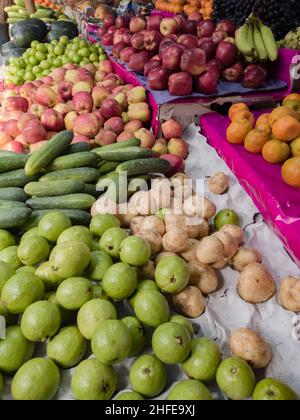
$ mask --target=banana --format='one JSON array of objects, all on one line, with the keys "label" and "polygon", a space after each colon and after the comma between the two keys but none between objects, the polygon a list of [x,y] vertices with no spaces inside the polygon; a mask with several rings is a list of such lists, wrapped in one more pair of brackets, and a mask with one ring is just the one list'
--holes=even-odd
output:
[{"label": "banana", "polygon": [[278,50],[274,36],[272,31],[269,27],[265,25],[260,21],[259,22],[259,28],[262,38],[268,57],[271,62],[276,61],[278,57]]},{"label": "banana", "polygon": [[251,28],[249,27],[248,23],[246,23],[238,29],[236,35],[236,45],[238,49],[242,54],[247,56],[251,55],[253,48],[253,44],[249,43],[249,32]]},{"label": "banana", "polygon": [[254,24],[254,29],[253,34],[255,49],[257,53],[259,61],[266,61],[268,58],[268,54],[266,50],[260,30],[258,24]]}]

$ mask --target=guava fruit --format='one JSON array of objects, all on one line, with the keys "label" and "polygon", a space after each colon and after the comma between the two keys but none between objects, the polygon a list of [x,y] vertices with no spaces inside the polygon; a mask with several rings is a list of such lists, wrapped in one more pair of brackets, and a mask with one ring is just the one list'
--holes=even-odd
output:
[{"label": "guava fruit", "polygon": [[6,329],[6,335],[5,339],[0,339],[0,371],[6,375],[10,375],[17,371],[20,367],[32,357],[35,349],[35,344],[27,340],[24,336],[21,330],[21,326],[11,326]]},{"label": "guava fruit", "polygon": [[110,267],[105,273],[102,283],[103,288],[106,294],[111,298],[118,300],[126,299],[128,297],[133,293],[136,288],[137,284],[137,275],[135,270],[129,265],[125,263],[117,263]]},{"label": "guava fruit", "polygon": [[11,389],[13,400],[52,400],[55,396],[58,390],[60,383],[60,374],[59,370],[53,361],[45,358],[34,358],[25,363],[17,372],[13,379]]},{"label": "guava fruit", "polygon": [[255,376],[251,368],[248,363],[241,359],[236,357],[232,357],[224,360],[220,365],[217,371],[216,378],[217,383],[220,389],[229,399],[234,400],[245,400],[251,396],[255,385]]},{"label": "guava fruit", "polygon": [[0,230],[0,252],[5,249],[11,246],[14,246],[16,242],[14,236],[9,232],[5,230],[1,229]]},{"label": "guava fruit", "polygon": [[56,246],[52,251],[50,255],[49,261],[51,265],[53,271],[60,277],[64,279],[75,276],[80,276],[84,271],[88,265],[90,261],[90,255],[91,253],[87,245],[82,242],[74,242],[65,242],[62,244]]},{"label": "guava fruit", "polygon": [[216,229],[216,230],[220,230],[223,226],[228,224],[240,226],[240,219],[237,213],[233,210],[228,209],[224,209],[217,213],[217,214],[214,219],[214,225]]},{"label": "guava fruit", "polygon": [[151,256],[151,247],[149,242],[140,237],[134,236],[130,236],[124,240],[121,244],[120,253],[120,258],[122,262],[129,264],[132,266],[142,266],[146,264],[149,260]]},{"label": "guava fruit", "polygon": [[91,252],[91,257],[90,262],[85,272],[86,276],[92,280],[97,281],[101,281],[103,278],[105,273],[113,264],[112,258],[105,252],[101,251]]},{"label": "guava fruit", "polygon": [[63,280],[62,278],[57,275],[57,273],[52,270],[51,264],[47,261],[42,264],[36,269],[35,274],[43,283],[45,287],[46,290],[56,290],[59,285]]},{"label": "guava fruit", "polygon": [[32,266],[38,264],[43,261],[48,257],[50,253],[50,249],[47,240],[40,236],[31,236],[21,242],[18,248],[18,256],[21,262],[25,265]]},{"label": "guava fruit", "polygon": [[156,328],[153,334],[152,339],[152,345],[153,351],[157,358],[166,364],[175,364],[183,362],[187,357],[190,351],[191,343],[191,338],[189,333],[186,328],[181,325],[177,323],[171,322],[166,322]]},{"label": "guava fruit", "polygon": [[166,368],[162,362],[154,356],[149,354],[145,354],[136,359],[130,368],[130,372],[129,376],[131,385],[133,390],[138,393],[149,398],[155,397],[161,393],[165,387],[167,379],[167,373]]},{"label": "guava fruit", "polygon": [[115,391],[117,383],[117,375],[113,368],[104,364],[93,358],[90,358],[80,363],[76,368],[72,377],[71,386],[72,394],[76,400],[109,400]]},{"label": "guava fruit", "polygon": [[136,316],[144,325],[152,327],[157,327],[162,324],[168,321],[170,314],[169,305],[165,297],[159,292],[155,290],[143,290],[138,293],[135,299],[134,305],[134,309]]},{"label": "guava fruit", "polygon": [[121,320],[105,320],[99,324],[94,332],[91,344],[93,353],[101,363],[112,364],[121,362],[127,358],[130,352],[132,345],[132,341],[133,341],[131,333],[128,327]]},{"label": "guava fruit", "polygon": [[36,236],[41,236],[38,231],[38,227],[34,227],[30,229],[25,232],[22,236],[20,240],[20,243],[25,240],[29,238],[29,237]]},{"label": "guava fruit", "polygon": [[186,328],[192,339],[194,335],[194,331],[192,323],[186,318],[184,316],[175,314],[170,317],[170,322],[174,322],[178,323]]},{"label": "guava fruit", "polygon": [[187,263],[181,258],[177,256],[169,256],[161,260],[157,266],[155,272],[155,280],[159,287],[163,292],[172,293],[177,293],[183,290],[187,285],[189,281],[190,277],[190,272]]},{"label": "guava fruit", "polygon": [[59,303],[56,296],[56,292],[49,292],[45,294],[44,299],[49,301],[57,306],[60,312],[61,316],[61,326],[64,326],[72,324],[76,321],[76,312],[74,311],[70,311],[62,307]]},{"label": "guava fruit", "polygon": [[36,268],[32,266],[24,266],[20,267],[20,268],[16,270],[16,273],[25,272],[23,271],[29,272],[33,274],[35,274],[36,270]]},{"label": "guava fruit", "polygon": [[29,340],[33,342],[44,342],[49,338],[55,335],[59,328],[61,323],[61,317],[60,312],[57,306],[51,302],[47,301],[39,301],[30,305],[25,311],[22,317],[21,322],[21,327],[23,335]]},{"label": "guava fruit", "polygon": [[119,228],[115,227],[117,228],[111,228],[104,232],[101,238],[99,243],[100,247],[101,250],[107,253],[112,257],[115,258],[119,258],[121,244],[124,239],[128,237],[128,233],[123,229]]},{"label": "guava fruit", "polygon": [[210,392],[207,387],[197,380],[187,379],[188,380],[183,380],[175,384],[172,388],[168,395],[167,400],[200,400],[204,401],[213,400],[212,396]]},{"label": "guava fruit", "polygon": [[18,246],[9,246],[1,251],[0,254],[0,261],[2,261],[8,264],[15,271],[22,266],[22,262],[20,260],[18,256]]},{"label": "guava fruit", "polygon": [[147,290],[154,290],[159,291],[159,287],[157,285],[155,281],[151,280],[141,280],[137,285],[137,287],[134,293],[128,300],[129,304],[133,307],[134,307],[134,303],[137,295],[140,291]]},{"label": "guava fruit", "polygon": [[113,399],[116,400],[144,400],[144,398],[138,393],[134,391],[122,391]]},{"label": "guava fruit", "polygon": [[1,300],[6,306],[9,311],[14,314],[19,314],[25,311],[28,306],[42,298],[44,293],[44,286],[41,280],[39,279],[32,273],[27,271],[17,273],[9,279],[4,285],[1,294]]},{"label": "guava fruit", "polygon": [[5,322],[7,327],[13,325],[17,324],[18,320],[18,315],[11,314],[8,310],[4,303],[0,300],[0,316],[4,317],[5,318]]},{"label": "guava fruit", "polygon": [[104,321],[108,319],[117,319],[117,313],[115,308],[112,303],[106,300],[101,299],[97,298],[98,299],[93,299],[85,303],[80,309],[77,316],[77,324],[79,329],[81,333],[86,339],[91,340],[94,333],[98,326]]},{"label": "guava fruit", "polygon": [[53,360],[57,365],[63,368],[70,368],[76,366],[84,357],[87,351],[88,343],[85,339],[81,334],[79,330],[76,326],[68,326],[63,328],[48,342],[47,347],[47,354],[48,358]]},{"label": "guava fruit", "polygon": [[59,303],[62,307],[68,310],[78,310],[85,303],[91,299],[92,295],[92,283],[87,279],[83,277],[70,277],[62,282],[59,286],[56,292],[56,296]]},{"label": "guava fruit", "polygon": [[88,228],[84,226],[73,226],[63,231],[59,236],[57,240],[57,245],[60,245],[65,242],[83,242],[90,250],[92,247],[92,235]]},{"label": "guava fruit", "polygon": [[277,379],[271,378],[265,378],[258,383],[255,388],[253,394],[253,400],[258,401],[276,401],[299,400],[295,392],[288,385]]},{"label": "guava fruit", "polygon": [[108,296],[106,294],[103,289],[103,287],[98,284],[93,284],[92,287],[92,299],[100,298],[102,299],[109,300]]},{"label": "guava fruit", "polygon": [[61,233],[72,226],[70,219],[61,212],[51,212],[42,217],[39,223],[38,228],[39,235],[51,242],[56,242]]},{"label": "guava fruit", "polygon": [[99,240],[97,240],[93,238],[92,242],[92,246],[91,251],[93,252],[100,251]]},{"label": "guava fruit", "polygon": [[187,376],[193,379],[196,379],[204,382],[213,380],[215,379],[217,370],[220,364],[222,359],[221,354],[219,348],[215,342],[209,338],[205,337],[201,337],[199,338],[193,338],[191,345],[191,352],[188,358],[182,363],[182,367]]},{"label": "guava fruit", "polygon": [[119,220],[115,216],[108,214],[96,214],[92,219],[90,223],[90,231],[91,231],[93,235],[100,237],[105,233],[108,229],[116,227],[116,228],[120,228],[121,224]]},{"label": "guava fruit", "polygon": [[132,357],[135,356],[140,353],[143,349],[145,345],[145,331],[142,324],[141,323],[136,317],[128,316],[122,319],[122,321],[126,324],[130,331],[132,336],[132,344],[130,352],[128,356],[128,357]]},{"label": "guava fruit", "polygon": [[6,263],[2,261],[0,261],[0,294],[2,290],[4,285],[10,277],[12,277],[15,273],[15,271]]}]

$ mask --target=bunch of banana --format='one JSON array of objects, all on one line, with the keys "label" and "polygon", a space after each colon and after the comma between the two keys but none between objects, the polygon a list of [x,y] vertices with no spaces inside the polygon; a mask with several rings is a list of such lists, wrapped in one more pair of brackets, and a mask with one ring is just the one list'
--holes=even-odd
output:
[{"label": "bunch of banana", "polygon": [[262,21],[252,15],[248,19],[245,24],[238,29],[236,35],[236,45],[238,49],[245,58],[246,61],[250,63],[256,62],[272,61],[276,61],[278,57],[278,49],[272,30],[268,26],[264,25]]}]

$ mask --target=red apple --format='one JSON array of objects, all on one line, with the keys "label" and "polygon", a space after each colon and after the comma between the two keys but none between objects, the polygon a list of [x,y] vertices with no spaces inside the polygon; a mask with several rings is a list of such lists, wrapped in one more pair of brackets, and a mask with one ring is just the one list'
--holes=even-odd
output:
[{"label": "red apple", "polygon": [[101,113],[102,112],[98,109],[99,110],[95,110],[92,112],[98,119],[100,129],[101,128],[104,126],[105,120],[105,119]]},{"label": "red apple", "polygon": [[13,139],[13,138],[4,132],[2,131],[0,131],[0,148],[1,148],[7,143],[11,142]]},{"label": "red apple", "polygon": [[117,27],[113,25],[111,26],[107,29],[107,33],[110,34],[114,34],[114,33],[117,29]]},{"label": "red apple", "polygon": [[61,96],[63,99],[67,100],[72,99],[72,91],[74,84],[71,82],[63,81],[59,83],[58,88],[58,92]]},{"label": "red apple", "polygon": [[129,131],[129,132],[133,133],[137,132],[141,127],[142,129],[142,122],[139,120],[132,120],[125,124],[124,129],[125,131]]},{"label": "red apple", "polygon": [[216,49],[217,49],[216,45],[212,40],[209,40],[199,41],[199,48],[201,48],[204,52],[206,56],[207,61],[208,61],[214,58],[216,53]]},{"label": "red apple", "polygon": [[137,50],[132,47],[125,47],[120,53],[120,59],[124,62],[129,62],[130,60],[131,55],[132,55],[138,52]]},{"label": "red apple", "polygon": [[71,144],[82,143],[86,143],[90,144],[90,139],[88,137],[81,135],[75,135],[73,139]]},{"label": "red apple", "polygon": [[183,16],[178,14],[179,15],[175,15],[174,18],[177,23],[178,27],[178,31],[176,32],[180,33],[183,33],[184,31],[185,26],[187,21],[186,20]]},{"label": "red apple", "polygon": [[187,143],[181,138],[171,138],[169,142],[168,143],[168,151],[169,153],[180,157],[184,160],[187,156],[189,152],[189,147]]},{"label": "red apple", "polygon": [[57,97],[56,93],[52,90],[50,86],[44,84],[37,88],[35,99],[37,103],[46,107],[51,108],[57,103]]},{"label": "red apple", "polygon": [[243,86],[247,88],[256,89],[261,87],[265,84],[267,77],[267,72],[263,66],[259,65],[252,64],[247,66],[244,73],[243,82]]},{"label": "red apple", "polygon": [[103,129],[101,129],[97,135],[96,134],[95,140],[98,145],[103,146],[115,143],[117,139],[117,134],[112,131]]},{"label": "red apple", "polygon": [[68,104],[62,103],[60,103],[54,106],[56,107],[52,108],[59,113],[64,117],[66,114],[72,110],[70,106]]},{"label": "red apple", "polygon": [[116,27],[120,29],[121,28],[128,28],[129,26],[129,17],[125,16],[118,16],[116,19],[115,23]]},{"label": "red apple", "polygon": [[162,131],[164,137],[168,140],[172,138],[180,138],[182,135],[183,129],[181,124],[175,120],[171,118],[163,123],[161,127]]},{"label": "red apple", "polygon": [[155,143],[151,150],[155,153],[158,153],[160,155],[169,153],[168,152],[168,150],[166,141],[163,139],[157,139],[155,142]]},{"label": "red apple", "polygon": [[216,58],[217,58],[227,67],[231,66],[237,61],[238,53],[237,47],[233,43],[225,41],[221,41],[219,45],[218,46],[216,53]]},{"label": "red apple", "polygon": [[113,45],[115,45],[119,43],[120,42],[122,42],[123,33],[119,30],[116,30],[114,34],[113,41]]},{"label": "red apple", "polygon": [[134,136],[131,132],[125,131],[121,132],[117,138],[117,142],[121,142],[129,140],[133,138]]},{"label": "red apple", "polygon": [[188,16],[188,20],[195,21],[198,23],[201,23],[199,22],[203,21],[203,15],[199,12],[195,12],[193,13]]},{"label": "red apple", "polygon": [[75,82],[84,82],[88,83],[92,86],[96,85],[95,84],[94,76],[88,71],[84,68],[79,68],[81,69],[76,70],[75,78]]},{"label": "red apple", "polygon": [[183,30],[184,33],[189,34],[196,35],[197,33],[197,21],[192,20],[188,20],[184,25]]},{"label": "red apple", "polygon": [[217,92],[218,83],[218,79],[217,75],[213,72],[207,72],[207,71],[196,78],[196,91],[203,94],[212,94]]},{"label": "red apple", "polygon": [[137,50],[140,51],[144,49],[144,35],[140,33],[136,33],[132,35],[130,42],[131,42],[131,46]]},{"label": "red apple", "polygon": [[160,33],[156,31],[147,31],[144,37],[144,46],[147,51],[149,51],[154,54],[158,52],[160,44],[162,40],[162,37]]},{"label": "red apple", "polygon": [[20,96],[15,96],[17,97],[10,97],[6,98],[2,106],[3,110],[6,112],[14,111],[18,111],[27,112],[29,106],[28,101],[27,99]]},{"label": "red apple", "polygon": [[169,154],[164,154],[159,157],[166,160],[170,163],[170,169],[167,173],[166,175],[169,177],[174,175],[179,172],[183,172],[185,167],[184,160],[180,157],[175,155]]},{"label": "red apple", "polygon": [[222,76],[223,80],[227,81],[228,82],[232,82],[236,83],[241,82],[242,78],[243,78],[244,70],[243,65],[240,63],[242,62],[238,62],[232,66],[227,68],[223,71]]},{"label": "red apple", "polygon": [[20,136],[21,132],[19,128],[18,123],[16,120],[12,119],[5,122],[4,121],[3,131],[13,138],[16,138],[19,134]]},{"label": "red apple", "polygon": [[93,99],[91,94],[87,92],[79,92],[74,95],[73,100],[74,108],[77,113],[81,114],[85,113],[89,113],[92,111],[93,105]]},{"label": "red apple", "polygon": [[62,68],[56,68],[51,72],[51,76],[53,79],[54,83],[58,84],[64,80],[65,76],[67,70],[61,67]]},{"label": "red apple", "polygon": [[109,96],[109,91],[103,87],[101,86],[96,86],[93,88],[92,95],[93,100],[95,108],[99,108],[104,100]]},{"label": "red apple", "polygon": [[151,149],[153,146],[155,142],[155,137],[148,129],[144,128],[140,128],[139,130],[134,133],[134,136],[141,141],[141,146],[142,148]]},{"label": "red apple", "polygon": [[215,44],[219,44],[219,43],[227,38],[227,33],[221,30],[216,30],[212,35],[212,39]]},{"label": "red apple", "polygon": [[[76,83],[75,83],[72,89],[72,96],[73,96],[77,93],[82,92],[86,92],[91,93],[92,91],[92,87],[89,83],[85,82],[78,82]],[[65,99],[62,96],[60,97],[63,99]]]},{"label": "red apple", "polygon": [[128,30],[122,34],[122,42],[123,42],[128,45],[131,45],[131,39],[132,35],[130,31]]},{"label": "red apple", "polygon": [[107,73],[113,73],[114,71],[113,65],[109,59],[102,61],[99,64],[99,71],[103,71]]},{"label": "red apple", "polygon": [[129,104],[127,113],[129,121],[135,120],[139,120],[144,123],[150,122],[149,121],[151,117],[151,112],[149,106],[146,102],[141,102],[143,103],[139,103]]},{"label": "red apple", "polygon": [[113,131],[115,133],[118,135],[124,130],[124,125],[121,117],[113,117],[109,119],[104,123],[104,129]]},{"label": "red apple", "polygon": [[115,44],[113,48],[112,49],[112,53],[114,57],[119,58],[120,58],[120,54],[122,50],[124,50],[127,46],[128,45],[123,42],[118,42],[120,43]]},{"label": "red apple", "polygon": [[29,121],[28,121],[22,133],[26,142],[29,144],[35,143],[46,139],[47,135],[45,128],[42,125],[39,120],[31,120]]},{"label": "red apple", "polygon": [[147,51],[141,51],[141,52],[134,54],[130,57],[130,62],[129,60],[128,67],[133,71],[142,73],[144,69],[145,64],[149,61],[149,56]]},{"label": "red apple", "polygon": [[64,119],[64,123],[67,130],[73,130],[75,119],[76,119],[78,115],[75,111],[72,111],[67,114],[66,115]]},{"label": "red apple", "polygon": [[197,29],[197,34],[199,38],[204,37],[211,37],[216,28],[214,22],[210,19],[206,19],[198,24]]},{"label": "red apple", "polygon": [[62,130],[64,126],[64,121],[63,116],[53,109],[47,109],[42,113],[41,118],[41,122],[45,129],[49,131],[54,131],[58,132]]},{"label": "red apple", "polygon": [[144,76],[147,77],[152,70],[156,69],[161,67],[161,62],[158,60],[151,60],[145,64],[144,69]]},{"label": "red apple", "polygon": [[106,17],[105,15],[104,21],[103,19],[104,25],[107,29],[108,28],[114,25],[115,23],[115,17],[112,15],[107,15]]},{"label": "red apple", "polygon": [[40,117],[42,113],[45,109],[46,108],[42,105],[35,103],[31,105],[29,109],[30,113],[34,115],[38,118],[40,118]]},{"label": "red apple", "polygon": [[145,20],[141,17],[137,17],[139,16],[131,18],[129,25],[129,28],[132,33],[136,33],[146,29],[146,27],[147,25]]},{"label": "red apple", "polygon": [[152,70],[148,75],[148,80],[149,88],[155,90],[164,90],[168,88],[168,84],[169,76],[170,74],[168,70],[162,67]]},{"label": "red apple", "polygon": [[185,47],[190,48],[197,48],[198,46],[198,40],[196,36],[188,34],[184,34],[178,37],[178,43],[183,44]]},{"label": "red apple", "polygon": [[95,80],[97,83],[100,82],[104,80],[107,74],[105,71],[101,70],[97,70],[95,74]]},{"label": "red apple", "polygon": [[119,103],[114,99],[113,99],[108,98],[104,100],[101,105],[101,114],[102,114],[104,118],[108,119],[112,117],[120,117],[122,113],[122,109]]},{"label": "red apple", "polygon": [[2,150],[9,151],[16,153],[22,153],[22,155],[25,151],[23,144],[15,140],[7,143],[2,147]]},{"label": "red apple", "polygon": [[208,72],[211,72],[215,74],[218,80],[219,79],[220,79],[224,66],[218,59],[212,59],[214,60],[210,60],[206,65],[206,66],[205,70]]},{"label": "red apple", "polygon": [[229,20],[226,19],[219,22],[218,23],[216,27],[217,30],[220,30],[225,32],[229,35],[227,36],[233,37],[235,33],[235,27],[234,23]]},{"label": "red apple", "polygon": [[163,18],[160,24],[160,31],[163,36],[165,36],[171,34],[176,34],[178,31],[178,25],[175,19],[170,17],[171,18]]},{"label": "red apple", "polygon": [[192,91],[193,81],[192,77],[189,73],[185,72],[179,72],[171,75],[169,79],[168,86],[170,95],[179,96],[188,96],[190,95]]},{"label": "red apple", "polygon": [[181,45],[177,44],[168,47],[162,54],[162,64],[165,69],[172,71],[178,71],[180,68],[180,63],[181,57],[183,53],[183,49]]},{"label": "red apple", "polygon": [[160,31],[160,24],[162,20],[162,17],[158,15],[153,15],[155,16],[151,16],[147,17],[147,30],[150,31]]},{"label": "red apple", "polygon": [[198,48],[193,48],[184,52],[182,55],[180,63],[180,69],[184,72],[188,72],[192,75],[194,76],[198,76],[199,75],[205,71],[206,61],[206,55],[204,51],[202,49]]},{"label": "red apple", "polygon": [[19,131],[23,131],[24,128],[28,121],[33,120],[37,120],[37,117],[33,114],[29,112],[22,114],[22,115],[17,122],[18,124]]},{"label": "red apple", "polygon": [[74,124],[74,132],[76,132],[76,134],[83,135],[91,139],[95,137],[98,133],[100,128],[98,119],[96,115],[90,113],[86,113],[81,115],[80,115],[75,119]]},{"label": "red apple", "polygon": [[102,36],[101,42],[103,46],[109,46],[113,45],[113,41],[114,35],[113,33],[106,33],[106,34]]},{"label": "red apple", "polygon": [[159,57],[162,62],[162,60],[163,54],[166,49],[172,45],[173,45],[177,44],[173,41],[169,39],[163,39],[163,40],[160,45],[159,50]]},{"label": "red apple", "polygon": [[103,27],[101,29],[100,27],[97,31],[98,36],[101,38],[106,34],[107,30],[107,28]]}]

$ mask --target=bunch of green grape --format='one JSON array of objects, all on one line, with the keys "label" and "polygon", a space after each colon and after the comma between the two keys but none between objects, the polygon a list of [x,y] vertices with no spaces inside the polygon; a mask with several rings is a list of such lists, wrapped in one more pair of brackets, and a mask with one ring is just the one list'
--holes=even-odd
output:
[{"label": "bunch of green grape", "polygon": [[279,41],[279,46],[282,47],[298,50],[300,50],[300,27],[298,27],[295,31],[291,31],[288,33],[287,34],[283,40]]},{"label": "bunch of green grape", "polygon": [[91,63],[98,65],[100,61],[104,61],[107,58],[102,46],[91,43],[84,39],[77,37],[70,41],[67,36],[63,36],[58,40],[54,40],[49,43],[41,43],[37,41],[33,41],[30,48],[28,48],[21,58],[16,58],[12,57],[9,62],[7,79],[7,83],[12,83],[16,85],[20,85],[27,81],[31,81],[42,78],[49,75],[54,68],[60,67],[68,63],[73,63],[82,66]]}]

